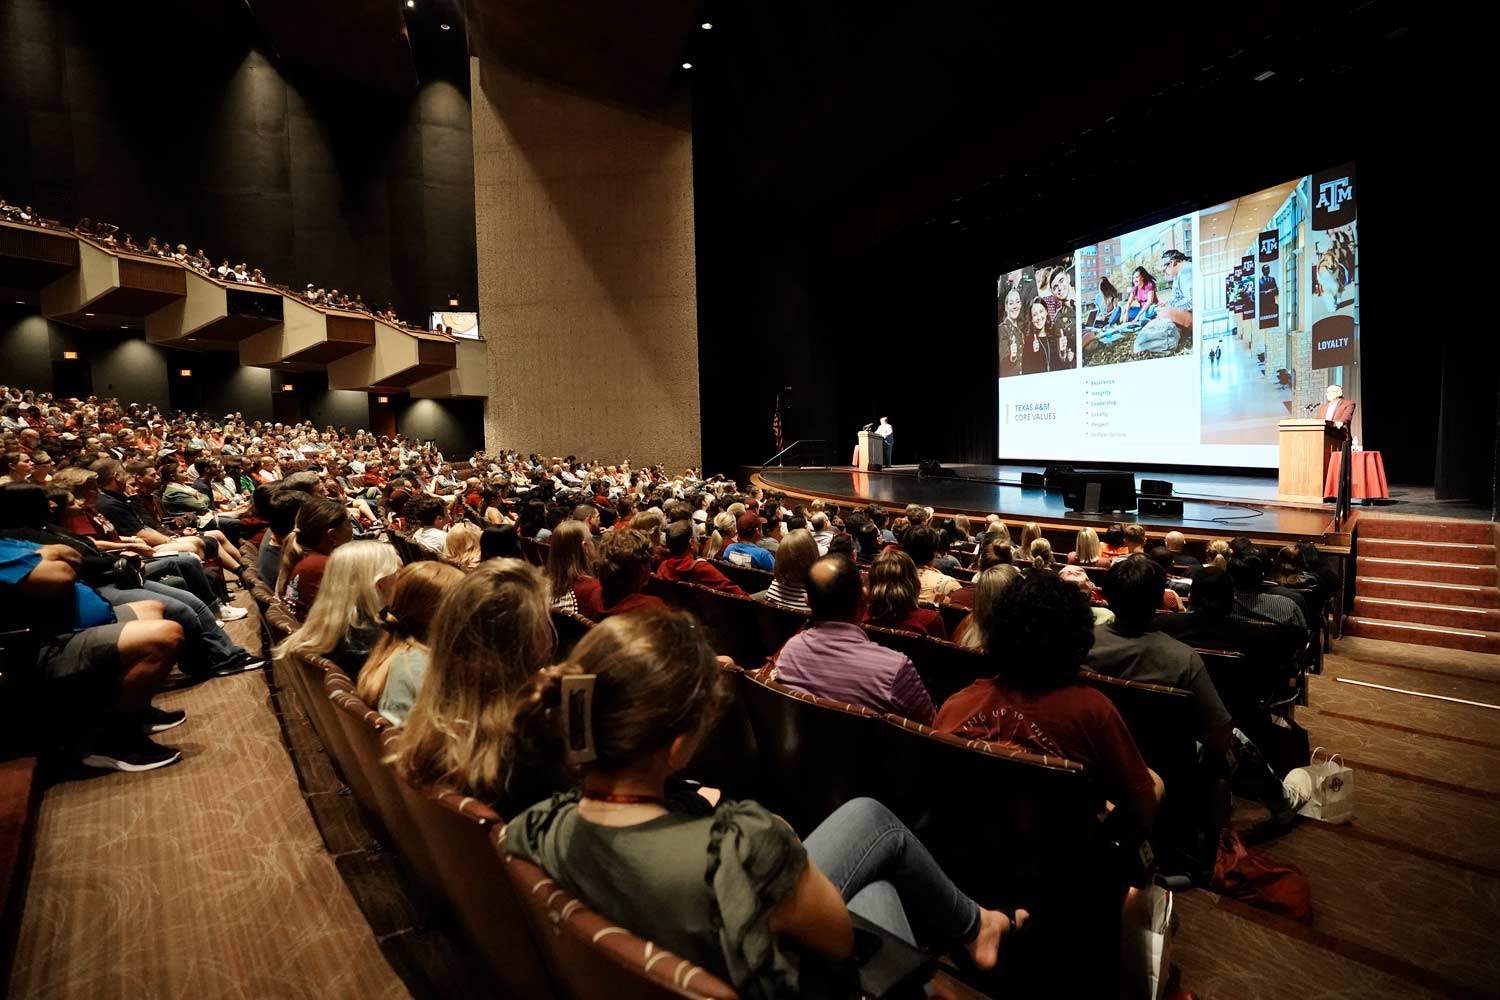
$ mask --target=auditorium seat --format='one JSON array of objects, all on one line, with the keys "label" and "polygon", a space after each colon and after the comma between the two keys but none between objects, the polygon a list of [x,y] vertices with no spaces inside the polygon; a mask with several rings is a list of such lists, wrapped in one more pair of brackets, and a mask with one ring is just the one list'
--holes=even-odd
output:
[{"label": "auditorium seat", "polygon": [[373,798],[359,802],[365,811],[377,819],[427,907],[439,904],[443,897],[443,888],[436,872],[436,866],[400,792],[396,775],[382,760],[384,734],[395,726],[358,697],[349,678],[340,671],[330,670],[325,673],[324,684],[328,698],[337,709],[337,720],[353,755],[348,765],[359,771],[362,783],[370,789]]},{"label": "auditorium seat", "polygon": [[[415,789],[391,772],[398,789],[431,859],[451,917],[496,982],[498,996],[522,998],[546,998],[555,996],[536,940],[523,912],[521,900],[511,888],[500,858],[492,848],[491,833],[504,822],[496,812],[477,800],[445,789]],[[387,757],[395,749],[396,729],[382,734]]]},{"label": "auditorium seat", "polygon": [[752,566],[740,566],[721,559],[714,559],[711,564],[748,595],[758,593],[769,588],[774,577],[772,573]]},{"label": "auditorium seat", "polygon": [[566,658],[571,652],[573,648],[588,632],[595,624],[580,614],[553,608],[550,613],[553,626],[558,637],[554,657],[559,661]]},{"label": "auditorium seat", "polygon": [[539,542],[533,538],[518,535],[518,541],[524,558],[533,565],[546,568],[550,552],[550,544],[545,542]]},{"label": "auditorium seat", "polygon": [[734,799],[756,799],[761,795],[763,772],[754,727],[746,706],[746,701],[738,689],[745,671],[737,665],[722,666],[730,696],[729,701],[715,725],[702,739],[692,761],[682,771],[683,776],[711,787],[719,788],[726,797]]},{"label": "auditorium seat", "polygon": [[758,666],[777,651],[792,636],[807,626],[812,621],[808,614],[783,608],[745,596],[726,594],[694,583],[659,581],[650,592],[661,594],[669,604],[690,611],[704,624],[712,649],[743,666]]},{"label": "auditorium seat", "polygon": [[284,658],[290,662],[297,696],[339,775],[354,793],[356,801],[368,809],[367,804],[375,801],[375,792],[368,778],[358,766],[352,745],[345,734],[339,718],[340,712],[326,694],[325,679],[329,671],[342,675],[337,665],[323,657],[312,653],[298,653]]},{"label": "auditorium seat", "polygon": [[[704,969],[611,923],[562,889],[537,866],[506,854],[504,864],[508,883],[520,898],[534,936],[539,939],[560,998],[567,1000],[668,1000],[672,998],[708,998],[712,1000],[732,1000],[738,996],[731,986]],[[497,838],[497,850],[504,851],[504,835]]]},{"label": "auditorium seat", "polygon": [[[29,872],[41,797],[41,783],[38,778],[38,759],[30,755],[0,760],[0,995],[9,995],[6,988],[14,947],[20,928],[20,919],[29,880]],[[11,690],[4,683],[4,676],[0,673],[0,697],[7,697]]]},{"label": "auditorium seat", "polygon": [[439,556],[422,546],[415,543],[401,533],[391,529],[386,535],[387,539],[396,551],[403,565],[408,565],[416,562],[437,560]]},{"label": "auditorium seat", "polygon": [[883,777],[876,736],[881,714],[860,706],[821,699],[744,671],[735,675],[736,687],[748,714],[765,779],[756,800],[783,817],[803,836],[846,801],[864,795],[878,796]]},{"label": "auditorium seat", "polygon": [[1227,816],[1227,786],[1220,785],[1220,776],[1199,761],[1194,695],[1188,690],[1122,679],[1081,670],[1083,681],[1109,698],[1124,719],[1147,765],[1161,777],[1167,793],[1153,825],[1152,842],[1163,873],[1185,875],[1198,885],[1206,884],[1212,874],[1217,850],[1220,816]]},{"label": "auditorium seat", "polygon": [[959,626],[966,620],[971,612],[971,609],[949,604],[936,605],[923,603],[921,607],[936,608],[939,612],[947,632],[950,637],[955,635]]},{"label": "auditorium seat", "polygon": [[881,801],[904,819],[959,887],[986,906],[1008,909],[1023,905],[1033,915],[1025,946],[1012,950],[997,977],[1004,985],[986,991],[998,997],[1037,989],[1050,996],[1117,996],[1120,908],[1128,882],[1138,873],[1137,845],[1113,841],[1097,815],[1102,798],[1081,764],[1036,754],[1012,745],[953,737],[898,716],[886,715],[876,732],[886,746],[879,752],[885,771]]},{"label": "auditorium seat", "polygon": [[913,632],[865,624],[861,626],[868,636],[878,644],[902,652],[910,659],[922,680],[934,705],[938,705],[979,678],[993,676],[994,666],[984,653]]}]

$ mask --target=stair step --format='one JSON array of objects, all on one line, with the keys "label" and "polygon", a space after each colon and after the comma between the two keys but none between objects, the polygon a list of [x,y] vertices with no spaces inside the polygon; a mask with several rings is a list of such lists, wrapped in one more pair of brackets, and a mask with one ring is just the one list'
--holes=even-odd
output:
[{"label": "stair step", "polygon": [[1493,565],[1496,561],[1496,547],[1492,544],[1406,540],[1362,537],[1358,544],[1358,551],[1362,556],[1475,565]]},{"label": "stair step", "polygon": [[1343,635],[1487,653],[1500,653],[1500,633],[1478,630],[1449,628],[1414,623],[1385,621],[1350,615],[1345,621]]},{"label": "stair step", "polygon": [[1356,534],[1362,541],[1376,538],[1417,541],[1436,541],[1478,544],[1496,544],[1495,527],[1493,522],[1435,518],[1431,519],[1398,518],[1362,515],[1357,523]]},{"label": "stair step", "polygon": [[1355,597],[1380,598],[1425,603],[1456,605],[1478,608],[1500,608],[1500,587],[1360,576],[1355,579]]},{"label": "stair step", "polygon": [[1500,571],[1494,563],[1473,565],[1422,560],[1380,558],[1361,555],[1356,560],[1355,576],[1371,576],[1391,579],[1488,586],[1496,586],[1500,581]]},{"label": "stair step", "polygon": [[1500,609],[1390,599],[1359,595],[1355,598],[1353,612],[1357,616],[1384,621],[1396,621],[1453,628],[1487,631],[1500,631]]}]

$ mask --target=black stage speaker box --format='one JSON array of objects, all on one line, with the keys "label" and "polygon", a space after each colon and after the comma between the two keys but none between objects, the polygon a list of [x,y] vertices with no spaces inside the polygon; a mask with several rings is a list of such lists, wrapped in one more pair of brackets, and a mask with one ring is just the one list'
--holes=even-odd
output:
[{"label": "black stage speaker box", "polygon": [[1023,472],[1021,475],[1021,483],[1022,487],[1044,488],[1046,484],[1044,474],[1029,472]]},{"label": "black stage speaker box", "polygon": [[1049,488],[1056,488],[1065,485],[1065,478],[1074,473],[1074,467],[1070,465],[1058,464],[1047,465],[1043,475],[1043,485]]},{"label": "black stage speaker box", "polygon": [[1138,513],[1142,516],[1171,517],[1182,518],[1184,510],[1184,503],[1181,499],[1157,498],[1142,496],[1138,502]]},{"label": "black stage speaker box", "polygon": [[1151,479],[1141,479],[1140,484],[1140,494],[1147,496],[1169,497],[1173,495],[1173,485],[1170,481]]},{"label": "black stage speaker box", "polygon": [[1076,471],[1059,477],[1057,481],[1048,483],[1049,488],[1057,487],[1062,489],[1067,510],[1094,513],[1108,511],[1127,511],[1135,509],[1137,500],[1135,476],[1132,471]]},{"label": "black stage speaker box", "polygon": [[924,460],[919,463],[918,472],[919,477],[951,477],[956,475],[954,471],[944,467],[936,460]]}]

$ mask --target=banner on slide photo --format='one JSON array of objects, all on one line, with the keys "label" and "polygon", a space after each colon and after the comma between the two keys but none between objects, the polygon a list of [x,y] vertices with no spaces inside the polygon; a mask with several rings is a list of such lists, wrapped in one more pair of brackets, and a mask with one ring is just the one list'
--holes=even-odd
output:
[{"label": "banner on slide photo", "polygon": [[1310,306],[1311,318],[1312,368],[1319,370],[1353,364],[1357,357],[1357,287],[1358,275],[1357,204],[1354,172],[1351,165],[1311,175],[1308,197],[1312,204],[1309,216],[1309,235],[1313,250],[1310,262],[1313,297]]},{"label": "banner on slide photo", "polygon": [[1257,281],[1257,291],[1259,326],[1261,330],[1273,330],[1279,325],[1279,307],[1280,291],[1277,275],[1279,259],[1279,233],[1275,230],[1260,233],[1257,244],[1257,255],[1259,266]]},{"label": "banner on slide photo", "polygon": [[1240,289],[1239,300],[1241,304],[1240,313],[1245,320],[1255,320],[1256,310],[1255,254],[1244,255],[1238,270],[1240,277]]}]

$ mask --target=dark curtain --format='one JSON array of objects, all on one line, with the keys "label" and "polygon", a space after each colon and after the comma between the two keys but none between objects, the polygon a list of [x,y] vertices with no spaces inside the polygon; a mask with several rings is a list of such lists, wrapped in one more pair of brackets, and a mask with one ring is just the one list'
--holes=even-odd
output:
[{"label": "dark curtain", "polygon": [[1495,461],[1496,441],[1500,415],[1496,413],[1498,359],[1494,340],[1483,343],[1452,344],[1445,347],[1443,353],[1434,481],[1436,497],[1440,500],[1472,500],[1483,505],[1493,506],[1496,470]]}]

